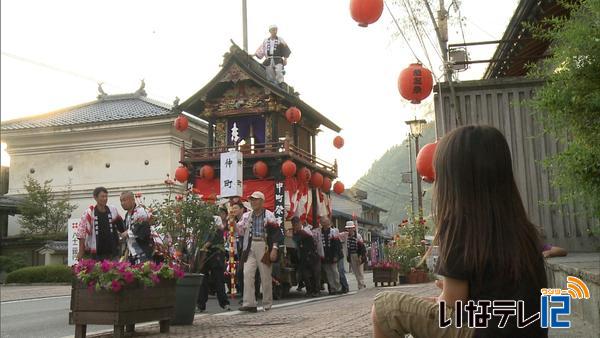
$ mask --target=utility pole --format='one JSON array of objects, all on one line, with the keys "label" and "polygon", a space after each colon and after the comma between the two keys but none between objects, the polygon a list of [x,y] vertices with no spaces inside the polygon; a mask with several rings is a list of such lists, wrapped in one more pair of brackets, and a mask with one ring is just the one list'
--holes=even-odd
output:
[{"label": "utility pole", "polygon": [[[450,107],[450,112],[455,114],[456,124],[458,126],[462,125],[461,113],[452,79],[452,75],[453,71],[451,66],[449,65],[447,44],[448,40],[448,13],[445,9],[444,0],[439,0],[440,4],[440,9],[438,12],[438,18],[437,23],[428,0],[423,0],[429,14],[437,36],[443,60],[443,64],[445,79],[449,86],[451,94]],[[443,110],[443,105],[439,108]]]},{"label": "utility pole", "polygon": [[247,23],[247,0],[242,0],[242,7],[243,27],[243,48],[246,53],[248,52],[248,44]]},{"label": "utility pole", "polygon": [[[417,171],[417,190],[418,198],[417,196],[418,208],[418,213],[420,222],[423,218],[423,200],[422,187],[421,182],[422,180]],[[415,144],[416,154],[418,154],[420,149],[419,148],[419,136],[421,135],[416,135],[415,138]]]}]

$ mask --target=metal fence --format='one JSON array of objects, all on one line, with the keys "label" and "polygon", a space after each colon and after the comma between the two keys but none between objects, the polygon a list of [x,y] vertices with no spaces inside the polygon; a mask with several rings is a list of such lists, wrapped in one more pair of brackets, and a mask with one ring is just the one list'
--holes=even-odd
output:
[{"label": "metal fence", "polygon": [[[584,251],[597,250],[600,244],[599,238],[590,236],[589,230],[593,224],[598,224],[598,219],[593,218],[587,207],[578,203],[558,204],[561,191],[551,185],[551,178],[541,162],[563,150],[563,145],[551,136],[543,133],[542,129],[528,103],[534,92],[544,82],[520,78],[503,78],[499,79],[468,81],[455,84],[458,104],[461,114],[462,125],[477,124],[491,125],[501,130],[507,139],[511,151],[516,182],[520,191],[522,200],[532,222],[540,226],[547,243],[560,246],[572,251]],[[458,126],[455,114],[450,114],[450,92],[447,84],[442,83],[440,101],[440,88],[436,86],[435,103],[436,129],[438,138]]]}]

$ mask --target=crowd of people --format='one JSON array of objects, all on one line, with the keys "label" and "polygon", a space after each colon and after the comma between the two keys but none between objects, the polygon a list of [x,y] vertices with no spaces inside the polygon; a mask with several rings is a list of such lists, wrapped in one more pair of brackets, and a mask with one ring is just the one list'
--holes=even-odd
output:
[{"label": "crowd of people", "polygon": [[[295,216],[291,221],[292,227],[285,232],[271,211],[264,208],[265,196],[261,191],[254,191],[245,203],[239,198],[229,199],[219,207],[219,214],[214,216],[215,225],[207,236],[202,249],[204,253],[200,270],[207,277],[200,290],[197,303],[198,311],[205,311],[209,293],[214,292],[221,308],[231,310],[226,285],[232,291],[230,283],[231,273],[227,268],[231,250],[236,262],[235,285],[242,298],[240,311],[257,312],[257,299],[262,293],[262,304],[265,312],[271,309],[273,299],[272,282],[273,263],[279,262],[285,236],[291,238],[295,246],[289,250],[288,255],[293,255],[289,261],[294,262],[298,285],[297,290],[309,297],[319,297],[326,283],[328,294],[333,295],[350,292],[343,259],[348,261],[356,278],[359,290],[365,287],[363,272],[364,265],[367,261],[365,244],[353,221],[348,221],[341,232],[327,217],[320,217],[318,224],[312,225]],[[154,247],[155,241],[160,240],[150,223],[150,214],[143,205],[136,203],[135,194],[129,191],[122,192],[120,196],[121,207],[126,211],[122,218],[116,207],[108,204],[108,190],[101,186],[92,191],[96,203],[85,210],[78,225],[76,233],[79,243],[78,259],[87,258],[98,260],[127,260],[132,264],[139,264],[151,260],[158,260]],[[234,224],[235,245],[230,249],[229,224]]]}]

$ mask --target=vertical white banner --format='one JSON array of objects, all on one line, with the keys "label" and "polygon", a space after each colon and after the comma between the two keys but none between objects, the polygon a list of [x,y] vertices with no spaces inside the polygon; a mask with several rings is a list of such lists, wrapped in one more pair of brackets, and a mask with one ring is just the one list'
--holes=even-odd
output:
[{"label": "vertical white banner", "polygon": [[235,151],[231,151],[229,152],[221,153],[220,170],[220,196],[224,197],[243,196],[243,157],[241,152]]},{"label": "vertical white banner", "polygon": [[77,232],[77,227],[79,223],[80,219],[69,219],[68,222],[68,265],[71,266],[76,263],[76,258],[78,253],[79,245],[78,240],[76,236]]}]

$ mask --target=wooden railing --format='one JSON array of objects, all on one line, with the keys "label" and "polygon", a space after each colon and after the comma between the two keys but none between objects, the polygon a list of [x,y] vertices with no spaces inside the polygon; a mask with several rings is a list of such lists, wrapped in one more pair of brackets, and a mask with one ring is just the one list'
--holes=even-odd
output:
[{"label": "wooden railing", "polygon": [[[239,146],[238,150],[242,152],[245,158],[261,158],[289,156],[306,164],[314,167],[337,175],[337,165],[329,163],[292,144],[288,139],[283,141],[263,143]],[[181,161],[191,162],[204,161],[219,161],[221,153],[226,152],[236,147],[230,146],[191,148],[186,148],[182,145],[181,155],[182,155]]]}]

